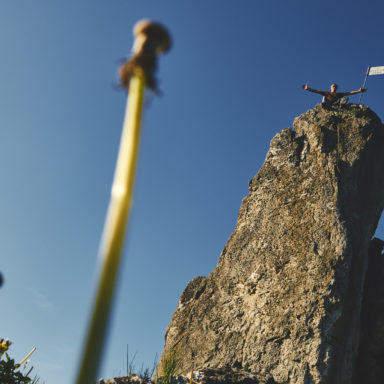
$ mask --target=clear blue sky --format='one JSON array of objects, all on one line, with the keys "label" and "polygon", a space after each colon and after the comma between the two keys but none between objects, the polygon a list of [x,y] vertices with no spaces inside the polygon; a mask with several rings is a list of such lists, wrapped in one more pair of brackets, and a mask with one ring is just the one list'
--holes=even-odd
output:
[{"label": "clear blue sky", "polygon": [[[30,360],[35,372],[48,384],[68,384],[73,379],[92,299],[98,248],[108,202],[125,106],[125,94],[114,89],[119,60],[129,54],[133,42],[132,27],[139,19],[148,18],[163,22],[173,34],[174,46],[170,53],[160,58],[158,76],[164,97],[149,97],[145,114],[133,212],[111,330],[100,376],[105,378],[125,374],[126,344],[132,353],[137,352],[136,363],[150,366],[156,354],[162,351],[164,334],[182,290],[193,277],[208,274],[215,266],[221,251],[234,227],[241,202],[248,192],[248,182],[262,165],[272,137],[280,130],[292,125],[293,119],[319,102],[320,96],[301,90],[304,82],[317,89],[328,89],[331,82],[338,82],[340,91],[361,88],[367,67],[384,65],[382,40],[384,3],[380,1],[310,1],[244,0],[240,1],[100,0],[0,0],[0,125],[1,129],[0,152],[0,268],[6,279],[0,294],[0,337],[7,337],[14,342],[11,354],[20,359],[36,345],[37,350]],[[384,76],[371,76],[363,100],[383,119]],[[384,227],[381,223],[377,234],[384,239]],[[357,103],[359,95],[350,98]]]}]

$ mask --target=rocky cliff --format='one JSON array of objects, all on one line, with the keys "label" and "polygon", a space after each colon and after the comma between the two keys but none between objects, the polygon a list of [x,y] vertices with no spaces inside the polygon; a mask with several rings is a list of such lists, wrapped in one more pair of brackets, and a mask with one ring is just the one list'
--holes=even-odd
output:
[{"label": "rocky cliff", "polygon": [[[176,356],[180,373],[186,374],[192,370],[221,373],[233,379],[212,382],[295,383],[349,384],[365,374],[373,365],[382,376],[383,347],[370,348],[376,337],[367,331],[373,322],[384,338],[384,312],[379,316],[375,311],[383,311],[381,298],[376,297],[376,306],[369,305],[372,294],[364,299],[365,306],[372,309],[373,313],[362,316],[363,290],[377,292],[365,280],[368,263],[368,250],[384,205],[384,127],[377,115],[368,108],[361,105],[348,105],[339,109],[329,110],[319,105],[294,120],[293,129],[283,129],[272,140],[263,166],[249,184],[249,194],[242,202],[236,227],[221,253],[217,266],[208,277],[197,277],[189,283],[182,294],[166,333],[163,357],[172,352]],[[360,335],[365,337],[360,344]]]}]

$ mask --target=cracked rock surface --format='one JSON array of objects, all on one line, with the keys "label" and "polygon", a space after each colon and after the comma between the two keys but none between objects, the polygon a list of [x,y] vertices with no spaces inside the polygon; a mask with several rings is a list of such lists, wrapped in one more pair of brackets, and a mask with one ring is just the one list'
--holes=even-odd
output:
[{"label": "cracked rock surface", "polygon": [[384,127],[377,115],[363,105],[349,105],[339,110],[327,110],[319,105],[294,120],[293,127],[284,129],[273,137],[263,166],[249,184],[249,194],[242,202],[236,226],[221,254],[217,265],[208,277],[197,277],[190,282],[182,294],[165,336],[164,357],[171,351],[177,355],[179,373],[185,375],[192,370],[229,370],[239,375],[251,374],[266,378],[264,382],[301,384],[306,383],[350,384],[354,379],[355,364],[359,348],[361,307],[369,246],[384,206]]}]

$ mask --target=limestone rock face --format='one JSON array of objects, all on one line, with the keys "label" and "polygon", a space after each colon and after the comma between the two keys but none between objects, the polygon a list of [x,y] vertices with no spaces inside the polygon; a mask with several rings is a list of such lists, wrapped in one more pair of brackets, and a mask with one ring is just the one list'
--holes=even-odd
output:
[{"label": "limestone rock face", "polygon": [[384,241],[376,238],[371,241],[368,255],[369,259],[362,304],[361,321],[360,346],[358,356],[356,363],[355,383],[373,384],[384,383],[384,256],[382,253],[384,246]]},{"label": "limestone rock face", "polygon": [[182,294],[165,336],[164,356],[171,351],[176,354],[180,373],[186,374],[192,370],[207,369],[228,369],[260,375],[269,383],[307,383],[350,384],[353,379],[359,347],[361,308],[369,245],[384,206],[384,127],[378,117],[368,108],[361,105],[350,105],[337,110],[327,110],[319,105],[294,120],[293,129],[283,129],[272,140],[263,166],[249,184],[249,194],[242,202],[236,227],[222,251],[217,265],[208,277],[197,277],[190,282]]}]

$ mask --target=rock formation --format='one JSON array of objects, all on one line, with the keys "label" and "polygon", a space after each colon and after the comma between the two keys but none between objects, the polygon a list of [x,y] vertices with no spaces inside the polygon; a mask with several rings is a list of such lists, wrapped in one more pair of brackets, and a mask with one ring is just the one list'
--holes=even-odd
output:
[{"label": "rock formation", "polygon": [[[222,251],[217,265],[208,277],[197,277],[189,283],[182,294],[165,336],[164,357],[171,352],[177,357],[179,373],[186,374],[192,370],[232,372],[232,379],[212,382],[293,383],[350,384],[374,365],[383,374],[379,359],[384,357],[382,344],[372,349],[370,344],[376,338],[367,331],[360,332],[361,327],[371,324],[381,331],[380,340],[384,340],[384,312],[379,317],[374,313],[362,318],[363,291],[368,263],[368,250],[384,205],[384,127],[375,113],[361,105],[348,105],[339,109],[325,109],[320,104],[294,120],[293,129],[283,129],[273,138],[263,166],[249,184],[249,194],[242,202],[236,227]],[[371,305],[369,297],[363,300],[373,310],[383,311],[382,298]],[[254,377],[253,381],[236,380],[236,375],[247,375]],[[376,278],[384,275],[383,261],[380,261],[382,270]],[[364,338],[359,349],[361,332]],[[159,363],[158,373],[163,369]],[[384,286],[381,280],[381,294]]]},{"label": "rock formation", "polygon": [[360,343],[358,357],[356,364],[355,383],[371,384],[384,383],[384,256],[382,253],[384,246],[384,241],[374,238],[370,245],[368,255],[368,268],[366,276],[362,306],[361,315],[361,324]]}]

